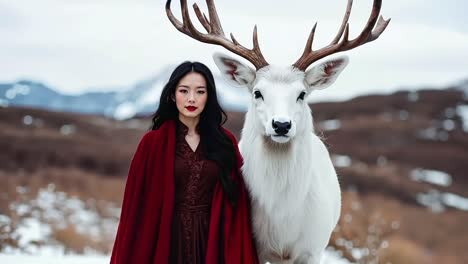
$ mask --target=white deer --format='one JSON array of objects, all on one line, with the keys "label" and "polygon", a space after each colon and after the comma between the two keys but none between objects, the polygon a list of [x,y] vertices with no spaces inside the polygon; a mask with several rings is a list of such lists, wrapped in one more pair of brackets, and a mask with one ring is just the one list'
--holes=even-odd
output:
[{"label": "white deer", "polygon": [[332,232],[339,220],[341,207],[341,194],[337,176],[328,151],[324,144],[314,133],[311,111],[305,99],[312,91],[330,86],[348,63],[348,57],[341,57],[326,61],[306,70],[312,63],[331,54],[352,49],[378,38],[390,21],[379,17],[382,0],[374,0],[371,14],[362,32],[354,39],[348,40],[349,25],[348,21],[353,0],[348,0],[347,9],[338,33],[332,42],[326,47],[313,51],[312,46],[316,25],[312,29],[303,54],[292,66],[280,67],[268,64],[261,53],[258,42],[256,26],[253,35],[253,49],[248,49],[238,43],[231,33],[231,41],[225,37],[214,5],[213,0],[206,0],[209,12],[209,20],[200,10],[196,4],[193,5],[194,11],[207,33],[201,33],[195,28],[190,19],[186,1],[181,0],[183,22],[178,21],[170,11],[170,0],[166,4],[166,12],[173,25],[181,32],[199,41],[219,45],[248,60],[255,66],[255,70],[233,58],[219,54],[214,55],[215,62],[225,77],[237,85],[247,86],[252,95],[252,99],[246,117],[239,146],[244,159],[243,172],[246,183],[251,193],[253,226],[259,256],[261,263],[301,263],[318,264]]}]

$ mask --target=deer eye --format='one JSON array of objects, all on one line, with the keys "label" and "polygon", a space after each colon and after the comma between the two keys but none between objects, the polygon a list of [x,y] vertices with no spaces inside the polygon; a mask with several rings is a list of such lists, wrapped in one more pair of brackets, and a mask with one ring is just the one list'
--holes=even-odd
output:
[{"label": "deer eye", "polygon": [[257,90],[255,91],[254,92],[255,99],[262,98],[263,100],[263,97],[260,91]]},{"label": "deer eye", "polygon": [[297,101],[300,100],[304,100],[304,98],[306,94],[306,92],[302,91],[299,96],[298,95]]}]

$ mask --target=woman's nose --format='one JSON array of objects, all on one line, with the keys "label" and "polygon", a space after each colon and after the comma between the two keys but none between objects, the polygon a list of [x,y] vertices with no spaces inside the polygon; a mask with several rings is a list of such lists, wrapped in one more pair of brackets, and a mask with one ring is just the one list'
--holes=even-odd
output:
[{"label": "woman's nose", "polygon": [[195,93],[193,92],[189,92],[189,97],[188,98],[189,102],[195,102]]}]

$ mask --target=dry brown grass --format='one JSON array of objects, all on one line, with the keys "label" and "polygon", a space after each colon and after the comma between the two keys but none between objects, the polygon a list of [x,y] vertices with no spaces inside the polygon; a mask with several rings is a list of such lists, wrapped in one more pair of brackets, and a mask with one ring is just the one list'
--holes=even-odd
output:
[{"label": "dry brown grass", "polygon": [[[67,197],[76,197],[85,202],[86,206],[93,206],[89,209],[96,211],[102,217],[115,219],[115,212],[109,211],[109,202],[112,202],[115,206],[120,207],[125,183],[125,179],[105,177],[76,169],[74,170],[65,170],[61,168],[48,168],[36,172],[30,175],[23,173],[0,173],[0,193],[2,193],[0,201],[0,213],[9,217],[11,221],[7,224],[0,224],[0,251],[5,247],[9,246],[14,248],[18,246],[18,236],[14,236],[14,231],[22,219],[30,217],[31,212],[27,212],[20,215],[11,206],[12,204],[27,203],[37,197],[39,190],[47,188],[52,182],[54,191],[66,193]],[[67,252],[83,253],[87,248],[108,254],[111,250],[115,234],[106,231],[97,239],[87,234],[78,231],[74,225],[67,221],[63,223],[48,222],[52,230],[51,238],[62,244]],[[43,241],[37,241],[37,244],[46,243]],[[67,212],[63,212],[67,220]],[[91,198],[93,202],[88,202]]]},{"label": "dry brown grass", "polygon": [[96,239],[91,236],[87,234],[84,234],[78,231],[76,226],[70,224],[63,228],[59,227],[53,226],[52,231],[52,238],[64,246],[65,253],[74,253],[83,254],[87,250],[91,250],[108,254],[110,253],[112,249],[114,236],[110,237],[105,237]]},{"label": "dry brown grass", "polygon": [[389,238],[388,242],[389,246],[386,250],[381,252],[380,257],[380,263],[385,264],[387,263],[392,264],[421,264],[442,263],[449,264],[446,262],[434,262],[429,253],[429,252],[413,241],[408,240],[400,237],[396,237],[394,238]]},{"label": "dry brown grass", "polygon": [[20,198],[17,189],[21,186],[26,187],[27,193],[27,197],[35,197],[39,189],[47,187],[51,183],[55,184],[55,189],[66,193],[70,196],[76,196],[84,200],[93,199],[97,201],[101,200],[115,203],[119,205],[121,204],[125,182],[125,178],[111,178],[77,169],[49,168],[44,168],[29,174],[20,171],[15,173],[9,172],[4,172],[0,171],[0,180],[2,183],[0,186],[0,212],[9,210],[9,205],[12,201],[16,201]]},{"label": "dry brown grass", "polygon": [[[36,109],[7,107],[9,108],[0,108],[0,150],[0,170],[14,172],[21,168],[29,173],[48,167],[73,168],[79,168],[86,171],[103,175],[122,177],[126,175],[130,160],[138,142],[145,130],[141,124],[134,128],[131,121],[121,122],[98,116],[73,114],[69,113],[50,112]],[[65,126],[72,126],[74,132],[70,134],[61,133],[61,129]],[[25,125],[22,121],[24,116],[31,116],[34,122],[30,125]],[[135,121],[144,124],[148,121]]]},{"label": "dry brown grass", "polygon": [[[341,251],[346,258],[356,263],[369,264],[378,264],[380,253],[386,249],[387,245],[387,238],[398,230],[397,224],[400,220],[395,210],[386,210],[390,207],[394,207],[398,206],[397,201],[390,205],[385,201],[385,207],[382,207],[382,203],[377,201],[380,197],[375,197],[376,201],[371,203],[361,199],[357,193],[351,192],[346,192],[343,196],[343,211],[338,226],[332,236],[330,243],[333,247]],[[362,255],[357,258],[352,254],[357,249],[361,249]]]},{"label": "dry brown grass", "polygon": [[93,247],[90,244],[91,240],[89,236],[79,233],[73,225],[69,225],[64,228],[52,228],[52,238],[54,239],[65,247],[65,253],[74,253],[83,254],[86,248]]},{"label": "dry brown grass", "polygon": [[[339,225],[333,234],[329,244],[340,251],[346,258],[356,263],[369,264],[385,264],[390,263],[397,264],[428,263],[460,264],[468,262],[468,253],[465,248],[468,240],[468,233],[466,223],[468,219],[468,213],[455,210],[449,210],[443,213],[437,214],[432,213],[426,208],[418,206],[413,206],[400,203],[398,199],[391,199],[382,195],[364,195],[354,192],[343,192],[343,209]],[[356,259],[352,255],[353,248],[368,249],[369,255]]]}]

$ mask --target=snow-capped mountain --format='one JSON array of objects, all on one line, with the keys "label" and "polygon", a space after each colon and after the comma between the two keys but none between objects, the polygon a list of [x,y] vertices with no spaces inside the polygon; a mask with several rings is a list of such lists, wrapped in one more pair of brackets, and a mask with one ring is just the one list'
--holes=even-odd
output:
[{"label": "snow-capped mountain", "polygon": [[[59,92],[55,89],[41,83],[29,80],[20,80],[13,83],[8,83],[0,84],[0,106],[6,107],[10,105],[19,106],[25,106],[59,111],[100,114],[118,119],[123,119],[130,118],[137,114],[146,114],[154,112],[158,105],[160,94],[172,71],[172,67],[167,67],[155,75],[149,78],[138,82],[130,87],[120,88],[116,88],[115,91],[105,92],[99,92],[99,88],[92,92],[88,92],[78,95],[66,95]],[[219,100],[226,111],[246,111],[248,99],[248,92],[244,89],[232,87],[226,84],[226,82],[220,78],[216,78],[217,88]]]}]

